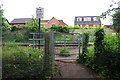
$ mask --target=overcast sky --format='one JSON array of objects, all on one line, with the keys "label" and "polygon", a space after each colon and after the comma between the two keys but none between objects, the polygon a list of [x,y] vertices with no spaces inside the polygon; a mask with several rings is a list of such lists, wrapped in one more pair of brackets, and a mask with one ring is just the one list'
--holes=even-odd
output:
[{"label": "overcast sky", "polygon": [[[48,19],[48,20],[52,18],[53,16],[58,19],[62,20],[69,25],[73,25],[74,23],[74,17],[77,16],[99,16],[102,12],[106,11],[109,7],[109,4],[110,6],[112,0],[0,0],[0,4],[3,4],[4,14],[5,17],[10,21],[14,19],[15,18],[31,18],[32,16],[36,17],[36,7],[44,7],[44,19]],[[109,24],[109,18],[108,20],[103,22],[105,24]],[[116,0],[114,1],[119,1],[117,0]]]}]

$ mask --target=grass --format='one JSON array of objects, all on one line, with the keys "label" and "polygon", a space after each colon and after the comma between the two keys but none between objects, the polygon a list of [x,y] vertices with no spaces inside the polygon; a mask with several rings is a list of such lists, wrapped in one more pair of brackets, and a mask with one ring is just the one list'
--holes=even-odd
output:
[{"label": "grass", "polygon": [[58,55],[66,57],[70,56],[70,51],[67,49],[61,48],[60,50],[60,54]]},{"label": "grass", "polygon": [[30,35],[28,34],[27,34],[25,30],[20,30],[16,31],[10,32],[12,31],[6,31],[2,33],[3,39],[2,41],[5,42],[20,42],[24,43],[29,42],[28,36]]},{"label": "grass", "polygon": [[34,49],[30,47],[22,47],[17,45],[13,43],[10,43],[8,44],[5,46],[3,46],[2,51],[3,49],[2,58],[3,65],[2,63],[3,68],[2,75],[3,79],[6,78],[31,78],[36,77],[34,78],[40,77],[41,72],[42,72],[43,67],[43,63],[42,59],[43,60],[41,56],[44,54],[42,54],[43,52],[37,49]]}]

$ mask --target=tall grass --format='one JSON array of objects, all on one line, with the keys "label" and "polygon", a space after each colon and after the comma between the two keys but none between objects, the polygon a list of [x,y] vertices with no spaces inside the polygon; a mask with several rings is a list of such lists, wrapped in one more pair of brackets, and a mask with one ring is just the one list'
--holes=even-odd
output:
[{"label": "tall grass", "polygon": [[19,46],[14,43],[10,43],[5,46],[3,46],[2,51],[3,49],[2,57],[3,69],[2,73],[3,71],[2,77],[5,78],[27,78],[40,77],[41,72],[42,72],[43,67],[43,63],[42,59],[43,60],[42,58],[43,52],[37,49],[34,49],[30,47],[23,47]]}]

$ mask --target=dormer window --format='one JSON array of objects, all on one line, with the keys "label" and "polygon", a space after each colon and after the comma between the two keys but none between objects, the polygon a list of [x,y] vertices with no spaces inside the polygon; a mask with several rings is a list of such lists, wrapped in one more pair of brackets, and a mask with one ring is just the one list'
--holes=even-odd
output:
[{"label": "dormer window", "polygon": [[93,21],[98,21],[97,17],[93,17]]},{"label": "dormer window", "polygon": [[84,17],[84,21],[91,21],[91,17]]},{"label": "dormer window", "polygon": [[82,19],[83,18],[79,17],[78,16],[77,21],[82,21]]}]

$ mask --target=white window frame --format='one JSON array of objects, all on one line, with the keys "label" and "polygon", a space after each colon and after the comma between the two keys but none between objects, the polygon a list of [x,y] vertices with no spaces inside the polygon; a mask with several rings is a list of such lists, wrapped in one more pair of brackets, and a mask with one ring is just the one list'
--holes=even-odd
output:
[{"label": "white window frame", "polygon": [[84,17],[84,21],[91,21],[91,17]]},{"label": "white window frame", "polygon": [[93,17],[93,21],[98,21],[97,17]]},{"label": "white window frame", "polygon": [[79,17],[77,19],[78,23],[80,21],[82,21],[82,19],[83,18]]}]

